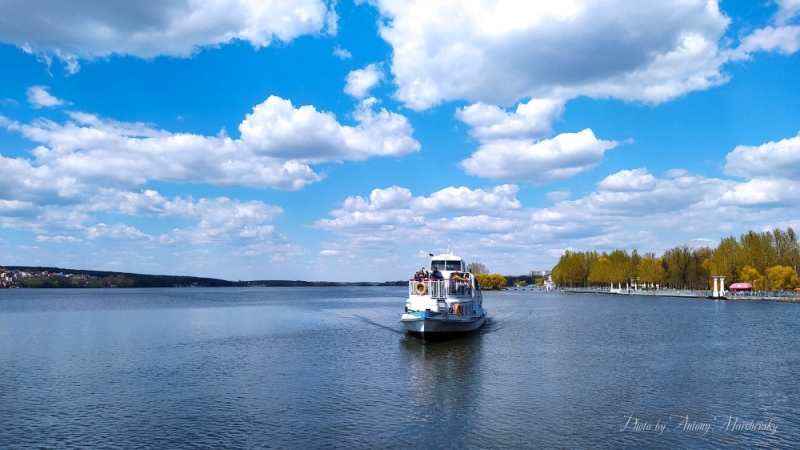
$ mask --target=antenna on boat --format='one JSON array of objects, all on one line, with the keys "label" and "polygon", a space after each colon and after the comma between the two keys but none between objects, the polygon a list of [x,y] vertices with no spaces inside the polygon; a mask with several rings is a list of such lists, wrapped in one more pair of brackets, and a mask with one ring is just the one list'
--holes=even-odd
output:
[{"label": "antenna on boat", "polygon": [[450,242],[451,242],[448,238],[447,245],[448,243],[447,252],[448,254],[452,254],[450,247]]}]

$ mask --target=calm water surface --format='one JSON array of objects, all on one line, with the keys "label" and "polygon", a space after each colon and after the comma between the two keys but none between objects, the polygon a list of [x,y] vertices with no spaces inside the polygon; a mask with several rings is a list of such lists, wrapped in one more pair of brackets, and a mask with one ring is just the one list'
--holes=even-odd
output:
[{"label": "calm water surface", "polygon": [[668,448],[682,447],[787,448],[800,446],[800,305],[762,302],[726,302],[512,291],[484,293],[491,320],[480,333],[453,342],[427,343],[405,336],[399,321],[407,288],[271,288],[59,290],[0,290],[0,447],[5,448],[263,448],[529,448],[533,447]]}]

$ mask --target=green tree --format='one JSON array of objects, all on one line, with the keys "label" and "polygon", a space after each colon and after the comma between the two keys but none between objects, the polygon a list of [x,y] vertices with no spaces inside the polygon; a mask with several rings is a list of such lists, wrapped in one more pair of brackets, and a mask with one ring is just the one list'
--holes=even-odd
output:
[{"label": "green tree", "polygon": [[790,226],[785,232],[779,229],[773,229],[773,240],[775,248],[776,260],[777,265],[792,267],[797,273],[798,267],[798,262],[800,255],[798,252],[798,241],[794,231]]},{"label": "green tree", "polygon": [[704,288],[711,285],[711,276],[724,276],[727,285],[737,281],[750,282],[755,289],[763,290],[778,284],[786,286],[791,278],[788,271],[774,269],[767,275],[767,270],[778,266],[791,268],[795,274],[800,273],[800,244],[793,228],[784,231],[777,229],[760,233],[750,231],[741,235],[738,240],[732,236],[722,239],[716,248],[703,247],[695,249],[687,245],[680,245],[666,251],[659,259],[653,254],[646,254],[641,258],[635,249],[629,254],[622,249],[607,253],[566,251],[553,269],[553,281],[560,286],[586,286],[590,284],[623,283],[634,277],[641,283],[667,285],[678,288]]},{"label": "green tree", "polygon": [[738,265],[740,258],[741,247],[734,236],[722,239],[710,258],[704,263],[711,276],[724,276],[728,285],[737,281],[740,268]]},{"label": "green tree", "polygon": [[591,266],[589,277],[589,281],[593,284],[610,284],[612,281],[612,262],[604,255],[598,258]]},{"label": "green tree", "polygon": [[709,288],[711,281],[708,261],[710,260],[713,254],[713,250],[708,247],[701,247],[701,248],[693,250],[693,256],[695,260],[695,264],[693,266],[694,270],[695,270],[691,287],[694,289],[702,289]]},{"label": "green tree", "polygon": [[583,279],[582,266],[580,259],[577,253],[568,250],[559,258],[559,262],[553,267],[552,276],[555,283],[562,286],[578,286]]},{"label": "green tree", "polygon": [[787,232],[790,250],[789,264],[788,265],[794,269],[797,274],[800,269],[798,266],[800,265],[800,244],[795,233],[791,227],[787,228]]},{"label": "green tree", "polygon": [[615,250],[607,257],[611,263],[611,282],[619,284],[628,282],[634,275],[634,272],[630,255],[624,250]]},{"label": "green tree", "polygon": [[757,233],[752,230],[747,233],[740,236],[740,244],[742,248],[740,255],[740,267],[747,265],[753,267],[761,273],[765,273],[767,268],[776,265],[777,261],[775,249],[773,244],[774,240],[773,234],[769,232]]},{"label": "green tree", "polygon": [[630,265],[632,269],[632,276],[638,276],[637,270],[642,258],[636,249],[635,249],[631,252],[630,259]]},{"label": "green tree", "polygon": [[666,273],[661,260],[651,253],[647,253],[641,259],[637,267],[638,282],[652,285],[662,284],[665,277]]},{"label": "green tree", "polygon": [[667,250],[662,258],[664,262],[666,271],[666,281],[673,287],[687,289],[690,283],[693,271],[692,265],[695,261],[693,257],[691,248],[685,244]]},{"label": "green tree", "polygon": [[588,286],[590,270],[594,262],[599,258],[597,252],[577,252],[567,251],[562,255],[557,264],[553,269],[553,281],[560,286],[578,287]]}]

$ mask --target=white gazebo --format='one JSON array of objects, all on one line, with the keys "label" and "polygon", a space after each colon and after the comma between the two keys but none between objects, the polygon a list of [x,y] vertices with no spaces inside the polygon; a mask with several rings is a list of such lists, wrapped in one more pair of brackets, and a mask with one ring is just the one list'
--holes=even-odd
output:
[{"label": "white gazebo", "polygon": [[[725,296],[724,276],[712,276],[713,281],[713,285],[712,298],[724,298]],[[718,281],[719,283],[719,289],[718,286]]]}]

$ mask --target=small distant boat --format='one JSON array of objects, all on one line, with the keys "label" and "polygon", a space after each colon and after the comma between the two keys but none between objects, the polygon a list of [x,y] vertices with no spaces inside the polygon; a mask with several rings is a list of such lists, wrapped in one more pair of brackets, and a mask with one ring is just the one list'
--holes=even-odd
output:
[{"label": "small distant boat", "polygon": [[428,270],[418,272],[416,276],[409,281],[409,295],[405,305],[405,310],[401,317],[401,321],[410,335],[426,340],[436,340],[453,338],[478,329],[485,323],[487,315],[482,306],[482,295],[475,276],[467,272],[464,260],[448,251],[448,253],[430,257]]}]

